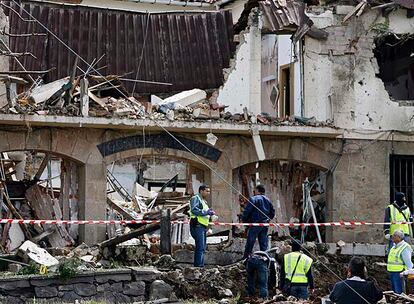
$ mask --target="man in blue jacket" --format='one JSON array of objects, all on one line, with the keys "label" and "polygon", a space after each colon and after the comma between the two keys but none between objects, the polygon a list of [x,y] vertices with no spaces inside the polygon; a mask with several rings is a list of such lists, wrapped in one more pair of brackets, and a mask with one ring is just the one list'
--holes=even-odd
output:
[{"label": "man in blue jacket", "polygon": [[[275,211],[273,206],[271,202],[265,195],[265,189],[263,185],[257,185],[254,192],[255,195],[249,199],[249,201],[242,215],[242,221],[246,223],[269,223],[273,219],[275,215]],[[268,225],[263,227],[249,227],[246,245],[244,254],[244,258],[247,258],[252,253],[254,245],[257,239],[258,239],[261,252],[262,251],[266,251],[268,248],[268,240],[267,236],[268,230]]]}]

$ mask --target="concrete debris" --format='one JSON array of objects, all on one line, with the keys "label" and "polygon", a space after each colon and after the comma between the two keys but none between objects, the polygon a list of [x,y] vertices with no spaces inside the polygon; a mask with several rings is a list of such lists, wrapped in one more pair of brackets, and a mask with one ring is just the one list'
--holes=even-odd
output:
[{"label": "concrete debris", "polygon": [[[207,94],[205,90],[195,89],[181,92],[163,99],[155,95],[145,95],[135,98],[129,95],[118,76],[110,75],[105,77],[99,77],[95,76],[74,78],[66,77],[47,84],[36,84],[17,96],[5,107],[0,110],[2,113],[48,115],[95,117],[104,117],[109,118],[113,117],[133,119],[149,118],[156,120],[166,119],[170,121],[180,120],[188,121],[212,119],[222,121],[228,120],[232,123],[237,123],[275,125],[298,125],[321,126],[332,126],[330,122],[319,122],[314,118],[307,118],[295,116],[283,118],[272,117],[266,113],[255,115],[244,109],[241,114],[226,112],[227,105],[222,105],[215,102],[214,94]],[[10,78],[1,78],[0,81],[6,82]]]},{"label": "concrete debris", "polygon": [[193,105],[202,101],[205,100],[207,95],[205,91],[198,89],[194,89],[192,90],[184,91],[168,98],[164,99],[163,103],[173,103],[178,104],[184,107]]},{"label": "concrete debris", "polygon": [[28,262],[28,261],[32,261],[40,265],[44,265],[48,267],[54,266],[59,264],[59,261],[47,252],[45,249],[41,248],[32,242],[30,241],[25,241],[20,247],[18,251],[18,253],[22,258]]}]

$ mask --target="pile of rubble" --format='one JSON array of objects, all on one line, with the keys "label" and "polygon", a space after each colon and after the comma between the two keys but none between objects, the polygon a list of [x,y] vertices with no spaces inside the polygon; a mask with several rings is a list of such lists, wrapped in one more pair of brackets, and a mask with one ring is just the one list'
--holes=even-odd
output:
[{"label": "pile of rubble", "polygon": [[[217,91],[207,94],[205,90],[195,89],[181,92],[161,100],[157,95],[147,95],[136,97],[130,95],[122,85],[124,79],[118,76],[110,75],[105,77],[91,76],[66,77],[44,85],[39,81],[28,87],[29,83],[26,79],[14,76],[4,75],[0,77],[7,87],[7,105],[0,110],[3,113],[38,115],[51,115],[116,118],[166,120],[172,121],[179,120],[184,121],[205,120],[226,121],[234,123],[242,123],[272,125],[278,126],[283,125],[333,126],[330,122],[319,122],[314,117],[309,118],[294,116],[280,118],[274,117],[266,113],[255,115],[244,108],[242,113],[233,113],[226,111],[227,106],[216,103]],[[18,90],[23,93],[17,94]]]}]

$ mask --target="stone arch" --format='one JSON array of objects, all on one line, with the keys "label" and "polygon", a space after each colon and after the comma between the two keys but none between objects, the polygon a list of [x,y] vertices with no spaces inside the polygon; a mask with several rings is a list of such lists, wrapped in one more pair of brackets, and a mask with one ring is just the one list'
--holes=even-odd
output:
[{"label": "stone arch", "polygon": [[0,151],[15,151],[32,150],[52,153],[65,158],[68,158],[78,163],[83,164],[91,163],[96,164],[102,163],[103,159],[96,146],[86,139],[86,132],[80,132],[74,129],[44,128],[40,128],[27,131],[3,131],[0,133],[3,140],[0,143]]},{"label": "stone arch", "polygon": [[[31,150],[51,153],[60,157],[70,159],[79,165],[78,177],[79,185],[79,219],[105,219],[106,201],[106,170],[102,156],[97,148],[94,138],[94,131],[89,129],[66,129],[46,127],[32,128],[25,128],[11,129],[7,131],[0,131],[0,152],[13,151],[26,151]],[[105,226],[80,225],[80,241],[91,244],[105,240]]]},{"label": "stone arch", "polygon": [[[211,203],[213,208],[221,215],[220,219],[229,221],[236,218],[237,211],[231,204],[232,194],[232,190],[224,184],[222,179],[215,172],[232,184],[232,172],[228,157],[222,154],[222,148],[216,148],[203,143],[200,136],[179,136],[181,140],[185,139],[190,141],[190,149],[192,153],[173,145],[167,145],[166,147],[154,146],[150,148],[144,148],[139,139],[137,141],[137,135],[130,139],[136,142],[121,141],[126,138],[120,138],[117,142],[124,147],[118,148],[110,147],[114,153],[103,152],[105,164],[115,161],[134,156],[151,156],[156,155],[183,160],[203,169],[208,173],[209,183],[212,189]],[[105,148],[101,144],[100,151],[105,151]],[[112,145],[117,144],[112,139]],[[123,151],[117,151],[118,149]]]},{"label": "stone arch", "polygon": [[[330,168],[338,156],[338,153],[328,152],[327,145],[331,144],[334,140],[317,139],[317,138],[306,141],[300,138],[272,137],[268,137],[262,136],[262,140],[265,152],[266,160],[281,160],[296,161],[308,164],[326,170]],[[232,168],[235,169],[247,164],[257,162],[259,161],[257,157],[253,141],[249,139],[245,139],[244,142],[239,145],[230,145],[230,151],[225,151],[231,155],[240,155],[240,157],[232,159]]]}]

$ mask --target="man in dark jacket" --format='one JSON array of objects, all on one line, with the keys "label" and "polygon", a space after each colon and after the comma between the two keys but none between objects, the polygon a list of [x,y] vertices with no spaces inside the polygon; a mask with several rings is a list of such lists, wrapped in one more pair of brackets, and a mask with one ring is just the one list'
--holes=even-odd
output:
[{"label": "man in dark jacket", "polygon": [[366,279],[366,269],[364,260],[359,257],[353,257],[348,266],[348,279],[337,283],[336,284],[329,297],[331,301],[337,304],[368,304],[366,303],[374,304],[383,298],[382,290],[378,287],[377,283],[370,278]]},{"label": "man in dark jacket", "polygon": [[[257,185],[254,193],[255,195],[249,199],[249,201],[242,215],[242,221],[246,223],[269,223],[273,219],[275,215],[275,211],[273,206],[271,202],[265,195],[265,189],[263,185]],[[261,252],[262,251],[266,251],[268,248],[268,240],[267,236],[268,230],[268,226],[262,227],[249,227],[246,245],[244,254],[244,258],[246,258],[252,253],[254,245],[257,239],[258,239]]]}]

